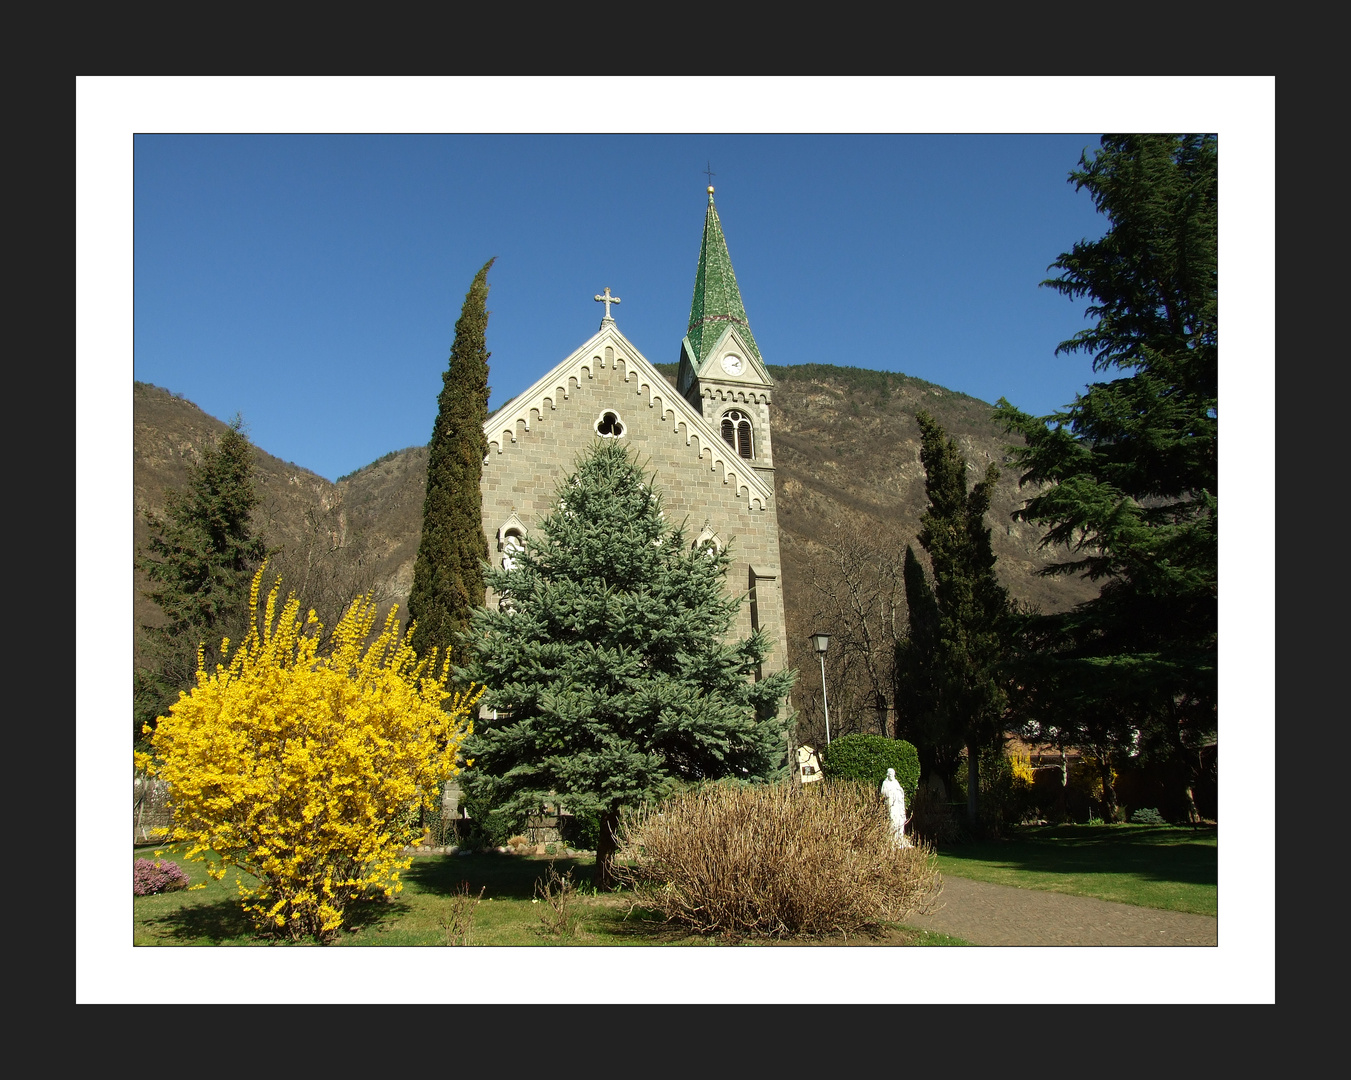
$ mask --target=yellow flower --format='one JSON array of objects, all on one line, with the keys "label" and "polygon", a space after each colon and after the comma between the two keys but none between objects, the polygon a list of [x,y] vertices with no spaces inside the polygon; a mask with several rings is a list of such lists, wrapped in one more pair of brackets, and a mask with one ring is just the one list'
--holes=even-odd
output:
[{"label": "yellow flower", "polygon": [[292,936],[327,937],[341,928],[343,907],[372,887],[390,895],[402,889],[398,872],[412,863],[399,850],[413,838],[406,807],[432,804],[444,781],[456,773],[459,750],[471,730],[470,713],[482,693],[459,694],[447,703],[448,656],[437,666],[417,658],[393,610],[375,634],[375,604],[370,596],[356,598],[336,627],[327,648],[320,650],[324,629],[310,613],[303,621],[294,595],[281,602],[277,584],[269,591],[260,616],[261,569],[250,586],[251,628],[224,662],[210,673],[199,663],[196,686],[176,703],[156,727],[147,764],[174,791],[174,826],[163,835],[187,846],[187,857],[206,862],[207,874],[220,881],[231,866],[251,875],[235,877],[241,905],[263,927],[285,928]]}]

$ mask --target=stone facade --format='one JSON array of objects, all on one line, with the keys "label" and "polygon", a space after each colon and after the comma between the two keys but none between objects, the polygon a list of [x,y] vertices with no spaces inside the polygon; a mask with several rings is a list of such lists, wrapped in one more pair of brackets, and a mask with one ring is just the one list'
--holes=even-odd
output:
[{"label": "stone facade", "polygon": [[489,447],[482,474],[483,525],[493,565],[499,567],[547,513],[565,476],[596,439],[617,438],[631,445],[663,494],[666,519],[683,526],[691,547],[711,540],[732,553],[727,587],[744,598],[733,632],[738,639],[762,629],[773,643],[758,678],[784,669],[787,655],[771,433],[772,380],[750,329],[710,187],[688,331],[682,343],[675,387],[623,336],[609,312],[614,299],[605,290],[605,314],[597,334],[485,422]]},{"label": "stone facade", "polygon": [[[734,632],[740,638],[762,628],[775,643],[762,675],[782,669],[787,655],[769,424],[769,386],[753,385],[709,387],[703,400],[708,417],[680,394],[616,328],[613,320],[606,320],[596,335],[526,391],[492,416],[484,427],[490,445],[482,476],[483,523],[493,565],[499,567],[518,536],[522,541],[553,504],[558,487],[583,452],[598,438],[618,438],[632,445],[645,467],[655,473],[668,520],[685,525],[686,539],[692,546],[707,537],[732,548],[728,587],[746,595]],[[746,459],[713,427],[728,410],[750,418],[756,458]]]}]

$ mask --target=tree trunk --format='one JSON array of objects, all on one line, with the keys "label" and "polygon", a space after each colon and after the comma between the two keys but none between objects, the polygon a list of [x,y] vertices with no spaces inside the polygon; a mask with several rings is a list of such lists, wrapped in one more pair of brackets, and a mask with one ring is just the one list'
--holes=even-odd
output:
[{"label": "tree trunk", "polygon": [[1200,824],[1201,818],[1196,806],[1194,798],[1194,783],[1189,780],[1184,787],[1184,793],[1187,812],[1189,822],[1194,828]]},{"label": "tree trunk", "polygon": [[1067,757],[1062,747],[1060,753],[1061,760],[1060,765],[1061,774],[1059,791],[1054,805],[1053,814],[1057,824],[1065,822],[1069,817],[1068,804],[1068,764]]},{"label": "tree trunk", "polygon": [[612,810],[601,813],[599,835],[597,843],[596,865],[593,876],[593,884],[598,891],[611,891],[616,885],[614,874],[615,860],[618,845],[615,833],[618,825],[618,810]]},{"label": "tree trunk", "polygon": [[967,772],[968,776],[967,787],[967,812],[970,825],[974,827],[978,824],[979,755],[979,747],[973,743],[969,743],[967,749]]},{"label": "tree trunk", "polygon": [[1189,773],[1185,791],[1189,821],[1195,828],[1201,824],[1202,818],[1195,802],[1195,790],[1204,774],[1204,754],[1202,749],[1198,748],[1190,751],[1187,756],[1188,769]]},{"label": "tree trunk", "polygon": [[1106,824],[1115,822],[1117,814],[1117,800],[1112,777],[1112,767],[1109,757],[1105,755],[1099,759],[1100,776],[1103,792],[1103,817]]}]

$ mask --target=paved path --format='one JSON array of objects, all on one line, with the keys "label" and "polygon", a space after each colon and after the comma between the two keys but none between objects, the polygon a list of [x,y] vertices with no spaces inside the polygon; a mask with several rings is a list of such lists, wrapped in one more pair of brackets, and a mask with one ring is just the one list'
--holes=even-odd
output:
[{"label": "paved path", "polygon": [[978,945],[1077,946],[1217,946],[1217,918],[1120,904],[1091,898],[991,884],[944,875],[940,910],[929,916],[911,915],[904,920],[906,925],[946,933]]}]

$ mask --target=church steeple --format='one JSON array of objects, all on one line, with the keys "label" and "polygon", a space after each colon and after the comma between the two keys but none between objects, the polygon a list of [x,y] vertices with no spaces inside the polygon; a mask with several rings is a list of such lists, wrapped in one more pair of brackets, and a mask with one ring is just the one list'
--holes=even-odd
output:
[{"label": "church steeple", "polygon": [[713,197],[714,189],[709,185],[707,208],[687,336],[693,354],[691,358],[697,370],[729,325],[737,329],[747,348],[762,365],[763,361],[751,332]]},{"label": "church steeple", "polygon": [[772,484],[773,466],[769,410],[774,382],[751,332],[710,187],[688,331],[682,342],[675,387],[719,435]]}]

